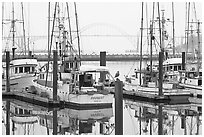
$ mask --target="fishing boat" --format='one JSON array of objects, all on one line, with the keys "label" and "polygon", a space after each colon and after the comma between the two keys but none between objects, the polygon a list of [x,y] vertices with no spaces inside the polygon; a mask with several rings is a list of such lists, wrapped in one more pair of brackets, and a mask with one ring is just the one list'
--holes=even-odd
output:
[{"label": "fishing boat", "polygon": [[189,71],[180,71],[180,74],[181,76],[179,85],[182,87],[187,88],[185,89],[190,89],[191,96],[195,98],[199,99],[199,102],[202,102],[202,69],[199,69],[199,74],[198,72],[194,70],[193,72],[193,70]]},{"label": "fishing boat", "polygon": [[[25,50],[24,50],[20,52],[24,52],[24,55],[16,55],[18,54],[14,51],[18,50],[18,49],[15,44],[16,43],[15,38],[16,40],[15,31],[16,33],[15,24],[17,20],[14,17],[14,4],[12,1],[12,20],[10,20],[11,22],[11,31],[13,35],[12,36],[12,44],[11,48],[12,52],[11,60],[10,61],[9,72],[10,90],[12,91],[16,91],[14,90],[20,91],[25,90],[25,88],[30,86],[32,83],[33,79],[35,79],[36,68],[37,64],[38,66],[37,59],[33,57],[32,52],[33,51],[29,51],[29,55],[26,55],[26,46],[30,47],[28,46],[30,45],[26,45],[25,36],[25,30],[23,31],[24,39],[24,45],[21,46],[25,46]],[[2,67],[2,87],[3,91],[5,90],[6,86],[6,64],[3,64]],[[10,46],[6,44],[6,50],[10,51]],[[23,24],[23,29],[24,27],[24,18],[22,22]],[[23,9],[23,7],[23,3],[21,3],[22,5],[21,5]]]},{"label": "fishing boat", "polygon": [[[36,68],[38,64],[37,61],[37,59],[30,57],[26,57],[28,58],[15,58],[10,61],[10,68],[9,72],[10,76],[10,90],[13,91],[21,91],[26,89],[26,87],[28,87],[32,85],[34,78],[35,80],[36,74]],[[5,90],[6,84],[6,75],[5,77],[6,71],[6,66],[3,66],[2,83],[2,89]]]},{"label": "fishing boat", "polygon": [[[111,82],[110,78],[112,78],[107,67],[101,66],[91,66],[83,65],[79,67],[79,70],[74,70],[69,73],[63,72],[65,73],[60,73],[61,77],[58,81],[58,87],[57,91],[58,99],[61,101],[65,102],[66,104],[79,106],[84,107],[82,106],[89,107],[100,107],[100,105],[105,106],[112,106],[113,99],[113,95],[109,92],[114,88],[111,86]],[[48,77],[47,84],[45,87],[46,79],[46,68],[42,68],[42,70],[33,85],[34,85],[39,94],[46,93],[49,99],[53,99],[52,71],[48,73]],[[104,82],[100,81],[100,73],[104,73],[106,75],[106,79]],[[52,70],[51,66],[50,67]]]},{"label": "fishing boat", "polygon": [[[80,48],[79,42],[77,50],[74,50],[77,48],[72,43],[72,39],[67,39],[70,38],[65,27],[62,23],[59,23],[57,37],[56,46],[59,52],[58,70],[57,91],[57,96],[58,100],[63,102],[66,104],[82,107],[99,107],[104,106],[102,107],[112,106],[113,96],[109,91],[113,89],[112,84],[114,79],[110,73],[108,68],[104,66],[93,66],[81,65]],[[41,68],[39,75],[35,81],[34,79],[34,86],[39,93],[40,94],[45,94],[46,98],[53,99],[53,66],[52,62],[48,63]],[[62,22],[61,18],[58,17],[59,22]],[[79,36],[78,37],[79,40]]]}]

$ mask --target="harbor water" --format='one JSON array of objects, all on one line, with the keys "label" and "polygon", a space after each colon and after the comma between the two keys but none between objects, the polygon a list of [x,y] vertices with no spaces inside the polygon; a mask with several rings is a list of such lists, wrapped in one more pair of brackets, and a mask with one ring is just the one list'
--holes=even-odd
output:
[{"label": "harbor water", "polygon": [[[11,135],[50,135],[57,131],[55,134],[68,134],[77,135],[82,134],[89,135],[115,135],[115,119],[114,104],[112,108],[108,108],[85,110],[76,110],[72,108],[62,108],[64,109],[56,108],[54,109],[37,106],[16,100],[9,100],[3,101],[2,122],[2,134],[5,135],[7,131],[5,130],[9,130]],[[158,105],[153,104],[146,102],[142,102],[134,100],[127,100],[123,99],[123,135],[158,135],[158,127],[159,117],[157,116],[162,116],[163,125],[162,126],[162,130],[164,135],[202,135],[202,111],[197,111],[198,107],[194,104],[172,105],[162,105],[162,115],[158,115]],[[8,128],[5,122],[10,122]],[[10,119],[7,121],[6,118]]]}]

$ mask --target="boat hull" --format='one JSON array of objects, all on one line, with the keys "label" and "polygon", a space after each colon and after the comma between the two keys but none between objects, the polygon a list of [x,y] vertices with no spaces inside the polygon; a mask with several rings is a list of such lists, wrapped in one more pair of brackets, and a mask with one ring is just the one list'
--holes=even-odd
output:
[{"label": "boat hull", "polygon": [[[89,94],[90,93],[84,93],[82,94],[78,93],[80,94],[69,93],[68,88],[67,91],[61,90],[61,88],[58,88],[58,97],[59,101],[64,102],[64,104],[69,105],[69,107],[77,108],[79,109],[96,108],[112,107],[113,100],[113,96],[111,93],[107,93],[107,92],[103,94],[104,93],[97,93],[97,92]],[[46,87],[41,85],[36,82],[33,83],[35,84],[33,84],[40,95],[42,92],[46,92],[48,95],[50,100],[51,99],[53,98],[53,91],[52,87]],[[69,87],[68,85],[67,87]]]},{"label": "boat hull", "polygon": [[[31,86],[33,84],[33,80],[37,77],[34,76],[34,74],[24,74],[26,75],[21,75],[17,77],[14,77],[10,78],[10,90],[13,91],[17,91],[15,90],[20,91],[25,90],[25,88]],[[6,79],[3,79],[2,82],[2,90],[5,91],[6,89]]]}]

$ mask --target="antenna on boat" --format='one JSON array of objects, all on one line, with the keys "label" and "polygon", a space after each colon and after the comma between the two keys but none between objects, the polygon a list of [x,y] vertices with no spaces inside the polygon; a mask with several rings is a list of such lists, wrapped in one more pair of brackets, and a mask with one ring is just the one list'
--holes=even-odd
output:
[{"label": "antenna on boat", "polygon": [[77,32],[78,46],[79,58],[80,66],[81,64],[81,58],[80,51],[81,53],[80,48],[80,44],[79,33],[78,22],[77,11],[76,2],[74,2],[75,12],[76,26]]}]

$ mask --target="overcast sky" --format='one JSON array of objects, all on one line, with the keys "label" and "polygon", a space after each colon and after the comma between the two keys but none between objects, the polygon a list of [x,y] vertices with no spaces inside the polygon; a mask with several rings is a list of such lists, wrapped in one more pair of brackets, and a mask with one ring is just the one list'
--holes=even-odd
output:
[{"label": "overcast sky", "polygon": [[[98,52],[104,50],[111,53],[124,53],[125,50],[130,50],[137,49],[136,37],[92,37],[87,35],[123,35],[127,36],[130,35],[132,36],[140,34],[141,20],[141,2],[127,2],[123,1],[119,2],[115,2],[77,2],[77,8],[79,25],[79,29],[81,36],[81,48],[88,53],[93,52]],[[25,18],[26,26],[26,33],[29,28],[29,35],[33,36],[42,36],[47,35],[47,29],[48,7],[48,2],[30,2],[28,3],[24,3]],[[184,36],[185,24],[185,16],[186,8],[185,2],[174,2],[175,29],[176,37]],[[147,28],[147,23],[146,19],[150,20],[152,17],[152,2],[144,2],[144,28]],[[172,20],[172,2],[164,3],[160,2],[160,10],[164,9],[165,18]],[[35,40],[33,44],[34,49],[41,49],[45,50],[47,46],[47,39],[42,39],[40,40]],[[4,18],[11,18],[11,3],[5,3],[4,10]],[[201,20],[202,14],[201,10],[202,8],[202,3],[195,2],[195,6],[197,19]],[[20,3],[15,3],[15,14],[16,18],[21,18],[21,7]],[[69,2],[70,8],[70,13],[71,19],[73,23],[75,22],[74,13],[73,2]],[[192,20],[195,16],[194,6],[191,2],[191,16]],[[4,25],[4,31],[5,35],[8,35],[10,25]],[[172,24],[168,22],[167,26],[170,36],[172,33]],[[155,5],[155,17],[159,16],[158,15],[157,2]],[[51,13],[53,17],[53,12],[54,2],[51,2],[52,8]],[[147,34],[146,30],[144,30],[144,36]],[[73,24],[73,30],[76,30],[75,26]],[[28,19],[29,21],[29,27],[28,26]]]}]

